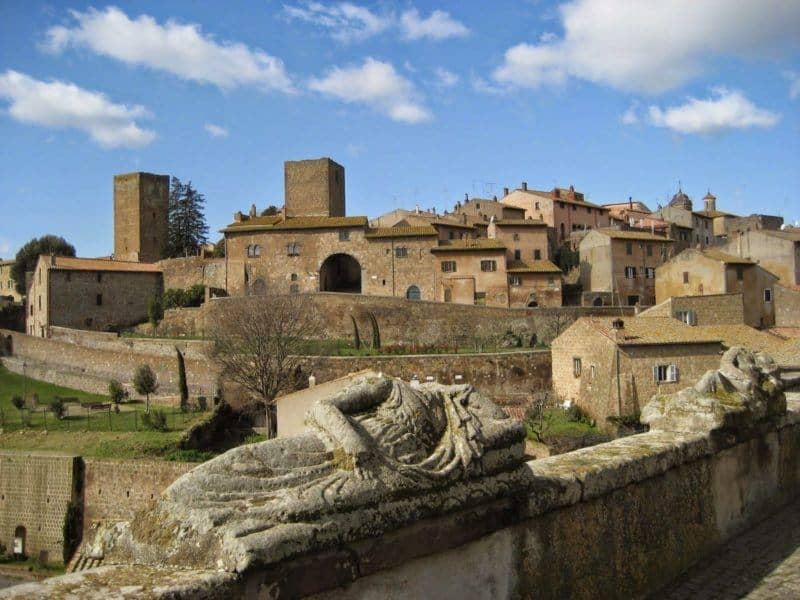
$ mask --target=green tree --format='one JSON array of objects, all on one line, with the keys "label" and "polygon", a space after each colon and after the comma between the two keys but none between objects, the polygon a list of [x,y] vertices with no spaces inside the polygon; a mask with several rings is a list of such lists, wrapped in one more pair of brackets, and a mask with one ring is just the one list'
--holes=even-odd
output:
[{"label": "green tree", "polygon": [[16,395],[12,397],[12,403],[16,409],[17,408],[20,412],[24,409],[25,403],[24,399],[20,396]]},{"label": "green tree", "polygon": [[25,273],[33,271],[40,255],[51,255],[72,257],[76,255],[75,248],[62,237],[48,234],[39,238],[32,239],[20,248],[16,255],[14,264],[11,270],[11,275],[15,282],[15,289],[20,294],[25,294]]},{"label": "green tree", "polygon": [[148,319],[152,327],[154,334],[159,322],[163,319],[164,311],[161,296],[152,296],[148,301]]},{"label": "green tree", "polygon": [[172,177],[168,210],[168,254],[173,257],[195,255],[200,246],[207,243],[209,230],[204,214],[205,196],[193,187],[191,181],[184,185],[178,178]]},{"label": "green tree", "polygon": [[146,402],[145,413],[150,413],[150,395],[156,392],[158,388],[157,378],[150,366],[145,364],[138,367],[135,372],[133,381],[135,390],[138,394],[146,396]]},{"label": "green tree", "polygon": [[128,397],[128,393],[119,381],[115,380],[110,380],[108,386],[108,393],[117,411],[119,411],[119,404],[123,402]]},{"label": "green tree", "polygon": [[186,374],[185,362],[184,355],[177,346],[176,349],[178,364],[179,384],[178,382],[180,397],[180,408],[182,412],[188,412],[189,395]]}]

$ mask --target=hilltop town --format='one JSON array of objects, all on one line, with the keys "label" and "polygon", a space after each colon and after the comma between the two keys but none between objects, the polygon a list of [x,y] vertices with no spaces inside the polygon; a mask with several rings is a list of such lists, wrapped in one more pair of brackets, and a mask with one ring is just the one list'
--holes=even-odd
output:
[{"label": "hilltop town", "polygon": [[[450,210],[396,209],[378,216],[347,215],[345,168],[329,158],[285,162],[285,194],[282,207],[236,207],[219,244],[200,244],[182,256],[168,256],[170,176],[139,172],[113,176],[114,248],[108,257],[41,254],[25,277],[23,295],[11,273],[15,261],[0,261],[0,291],[3,297],[2,376],[8,389],[23,390],[0,403],[0,541],[16,558],[29,557],[78,573],[154,551],[107,557],[91,545],[108,522],[136,522],[174,480],[215,455],[232,462],[250,444],[291,443],[319,427],[324,441],[341,434],[317,406],[325,398],[344,398],[357,387],[356,405],[364,404],[363,381],[392,380],[396,399],[427,391],[426,402],[447,390],[473,390],[502,408],[504,430],[469,456],[497,453],[479,497],[497,510],[499,489],[531,491],[521,479],[496,480],[525,457],[553,486],[561,469],[576,469],[571,451],[593,452],[605,477],[615,468],[605,449],[624,448],[647,455],[651,438],[685,445],[690,455],[707,442],[668,441],[670,436],[721,429],[737,432],[707,456],[727,448],[741,461],[750,460],[737,443],[797,424],[776,398],[797,385],[800,374],[800,232],[775,215],[728,213],[710,191],[697,203],[680,188],[666,206],[650,207],[637,199],[597,205],[573,187],[503,189],[502,197],[459,199]],[[733,369],[744,369],[745,360],[757,361],[757,387],[772,376],[775,386],[760,413],[749,404],[754,386],[725,387]],[[558,496],[544,511],[588,501],[585,481],[577,497]],[[323,586],[287,584],[290,597],[327,589]],[[474,419],[492,432],[494,413],[474,413],[459,425]],[[707,397],[668,408],[690,388]],[[383,528],[413,526],[417,513],[406,507],[400,523]],[[608,493],[639,493],[635,483],[625,492],[609,479],[602,484]],[[226,498],[225,469],[209,479]],[[321,540],[297,542],[308,551],[330,548]],[[353,450],[350,469],[360,472],[361,450]],[[197,570],[210,566],[198,558],[183,565]],[[728,399],[741,392],[744,404],[734,410]],[[756,514],[757,502],[742,509],[748,520]],[[453,452],[469,465],[457,440]],[[385,491],[376,496],[384,503],[396,497]],[[735,485],[756,485],[741,474]],[[536,515],[516,513],[509,523]],[[218,582],[220,598],[232,589]],[[251,573],[251,563],[231,569]],[[408,557],[427,553],[415,546]],[[366,535],[358,526],[346,535]],[[346,435],[340,451],[350,453]]]}]

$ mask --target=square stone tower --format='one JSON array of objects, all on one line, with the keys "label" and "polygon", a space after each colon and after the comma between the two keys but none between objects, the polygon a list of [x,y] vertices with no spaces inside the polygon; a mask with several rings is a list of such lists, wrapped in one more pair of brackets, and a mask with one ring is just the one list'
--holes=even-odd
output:
[{"label": "square stone tower", "polygon": [[143,262],[155,262],[166,257],[168,233],[168,206],[170,179],[168,175],[159,175],[141,172],[136,172],[114,176],[114,259]]},{"label": "square stone tower", "polygon": [[285,173],[285,217],[318,216],[345,216],[345,178],[344,167],[326,157],[325,158],[296,161],[286,161],[284,165]]}]

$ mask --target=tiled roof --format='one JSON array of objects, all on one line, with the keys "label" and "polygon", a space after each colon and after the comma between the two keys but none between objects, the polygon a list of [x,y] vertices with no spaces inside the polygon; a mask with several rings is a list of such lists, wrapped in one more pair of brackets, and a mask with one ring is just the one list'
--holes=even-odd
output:
[{"label": "tiled roof", "polygon": [[499,226],[519,226],[542,227],[546,227],[547,225],[544,221],[532,219],[495,219],[495,224]]},{"label": "tiled roof", "polygon": [[505,246],[496,239],[488,238],[472,238],[466,239],[448,241],[444,241],[442,245],[432,248],[430,252],[451,252],[483,250],[505,250]]},{"label": "tiled roof", "polygon": [[616,317],[584,317],[578,320],[584,323],[596,331],[622,346],[629,345],[654,345],[708,343],[722,342],[720,335],[700,328],[687,325],[678,320],[671,317],[653,317],[641,319],[635,317],[623,318],[624,325],[623,329],[618,331],[613,328],[612,323]]},{"label": "tiled roof", "polygon": [[717,210],[711,211],[707,211],[694,211],[693,214],[704,217],[710,218],[714,218],[728,216],[732,217],[736,215]]},{"label": "tiled roof", "polygon": [[161,269],[156,264],[127,261],[123,261],[88,258],[79,258],[58,256],[52,257],[55,263],[51,263],[51,258],[48,254],[40,256],[51,269],[65,270],[102,271],[133,272],[161,272]]},{"label": "tiled roof", "polygon": [[702,250],[699,250],[700,253],[709,258],[729,264],[747,264],[745,265],[755,264],[754,261],[748,259],[725,253],[715,249],[706,249]]},{"label": "tiled roof", "polygon": [[795,367],[800,367],[800,338],[793,338],[786,341],[771,354],[779,365]]},{"label": "tiled roof", "polygon": [[555,197],[551,191],[529,190],[518,189],[514,191],[519,191],[539,196],[555,201],[563,202],[567,204],[572,204],[594,208],[601,210],[608,210],[607,208],[596,204],[584,201],[574,200],[562,197]]},{"label": "tiled roof", "polygon": [[512,273],[560,273],[562,272],[560,268],[549,260],[535,260],[529,262],[514,260],[508,263],[507,268],[507,272]]},{"label": "tiled roof", "polygon": [[333,217],[317,216],[284,218],[271,216],[272,217],[256,217],[240,222],[236,222],[221,231],[225,232],[267,230],[282,230],[315,229],[351,227],[363,227],[367,225],[367,217],[362,216],[344,217]]},{"label": "tiled roof", "polygon": [[436,226],[436,225],[456,228],[467,229],[471,229],[475,228],[470,224],[466,224],[462,222],[453,220],[443,219],[438,219],[430,221],[432,225]]},{"label": "tiled roof", "polygon": [[714,325],[700,326],[694,327],[707,335],[719,338],[726,347],[741,346],[753,351],[761,351],[771,355],[778,353],[786,343],[785,339],[774,334],[756,329],[744,324],[728,324],[726,325]]},{"label": "tiled roof", "polygon": [[7,266],[15,264],[15,260],[11,259],[13,260],[0,260],[0,266]]},{"label": "tiled roof", "polygon": [[603,207],[611,209],[617,207],[624,208],[628,209],[632,205],[639,208],[632,209],[637,212],[641,212],[652,213],[651,209],[643,202],[638,200],[629,201],[614,203],[609,203],[603,204]]},{"label": "tiled roof", "polygon": [[599,228],[594,230],[613,239],[638,240],[651,241],[666,242],[670,243],[675,240],[661,236],[655,235],[649,232],[640,231],[622,230],[606,228]]},{"label": "tiled roof", "polygon": [[364,236],[368,238],[392,238],[403,237],[426,236],[437,236],[438,234],[435,228],[428,226],[412,226],[408,227],[390,227],[371,229]]}]

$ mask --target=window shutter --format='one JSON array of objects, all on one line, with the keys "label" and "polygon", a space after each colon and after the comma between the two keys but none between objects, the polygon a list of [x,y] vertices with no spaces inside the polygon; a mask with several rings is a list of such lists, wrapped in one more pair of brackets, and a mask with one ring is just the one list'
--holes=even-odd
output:
[{"label": "window shutter", "polygon": [[673,382],[677,382],[678,380],[678,369],[676,365],[670,365],[669,368],[669,381]]},{"label": "window shutter", "polygon": [[658,366],[653,366],[652,371],[653,369],[653,378],[654,382],[658,383]]}]

